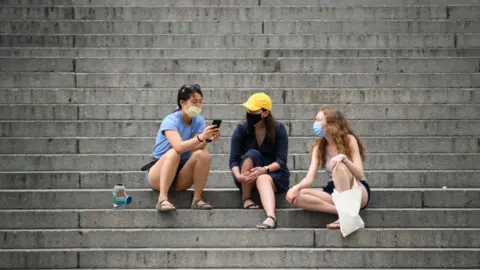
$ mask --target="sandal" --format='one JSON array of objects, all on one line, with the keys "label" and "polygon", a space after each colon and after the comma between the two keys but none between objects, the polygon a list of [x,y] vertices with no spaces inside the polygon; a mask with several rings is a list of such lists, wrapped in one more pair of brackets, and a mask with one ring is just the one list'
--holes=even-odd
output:
[{"label": "sandal", "polygon": [[264,223],[259,224],[255,227],[258,229],[275,229],[277,225],[277,222],[275,218],[271,216],[267,216],[267,218],[269,218],[273,220],[274,221],[274,225],[272,226],[268,224]]},{"label": "sandal", "polygon": [[327,228],[330,229],[340,229],[340,224],[338,220],[336,221],[331,223],[327,225]]},{"label": "sandal", "polygon": [[[208,210],[214,209],[214,208],[210,203],[206,202],[202,199],[198,199],[194,201],[193,200],[191,207],[191,209],[195,209]],[[199,204],[199,202],[203,202],[203,204]]]},{"label": "sandal", "polygon": [[176,208],[176,207],[167,200],[162,200],[157,202],[155,209],[156,208],[158,211],[163,212],[169,212],[178,210]]},{"label": "sandal", "polygon": [[[259,209],[260,207],[256,203],[255,204],[251,198],[246,198],[248,199],[244,199],[242,204],[241,205],[243,209]],[[245,201],[246,201],[251,199],[252,203],[246,206],[245,205]]]}]

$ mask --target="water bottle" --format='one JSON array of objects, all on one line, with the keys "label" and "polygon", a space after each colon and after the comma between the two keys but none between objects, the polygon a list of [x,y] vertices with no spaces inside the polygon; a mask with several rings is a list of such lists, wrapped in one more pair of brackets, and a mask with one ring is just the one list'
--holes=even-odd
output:
[{"label": "water bottle", "polygon": [[116,209],[125,209],[127,205],[131,203],[132,199],[130,196],[127,196],[125,188],[123,184],[116,184],[113,189],[113,208]]}]

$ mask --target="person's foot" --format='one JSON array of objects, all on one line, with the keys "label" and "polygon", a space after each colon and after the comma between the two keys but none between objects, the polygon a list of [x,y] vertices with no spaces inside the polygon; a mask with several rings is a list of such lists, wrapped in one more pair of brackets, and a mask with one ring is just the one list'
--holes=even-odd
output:
[{"label": "person's foot", "polygon": [[262,223],[257,225],[256,228],[259,229],[275,229],[276,227],[276,221],[275,217],[271,216],[267,216],[267,218]]},{"label": "person's foot", "polygon": [[246,209],[259,209],[260,207],[256,203],[255,204],[251,198],[248,198],[243,201],[243,208]]},{"label": "person's foot", "polygon": [[214,209],[214,208],[210,203],[206,202],[202,199],[197,199],[193,201],[191,207],[192,209],[196,209],[209,210]]},{"label": "person's foot", "polygon": [[327,225],[327,228],[332,229],[338,229],[340,228],[340,224],[339,220],[335,220],[337,221],[331,223]]},{"label": "person's foot", "polygon": [[174,211],[176,210],[176,207],[167,200],[159,200],[157,204],[156,205],[156,209],[161,212],[165,212]]}]

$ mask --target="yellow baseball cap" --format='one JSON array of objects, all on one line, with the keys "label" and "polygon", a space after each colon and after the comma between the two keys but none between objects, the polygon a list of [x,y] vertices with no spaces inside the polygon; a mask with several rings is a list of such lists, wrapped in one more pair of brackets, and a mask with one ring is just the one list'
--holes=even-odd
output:
[{"label": "yellow baseball cap", "polygon": [[267,94],[263,93],[256,93],[252,95],[251,95],[248,100],[244,103],[241,105],[252,111],[256,111],[262,109],[272,110],[272,103],[270,98]]}]

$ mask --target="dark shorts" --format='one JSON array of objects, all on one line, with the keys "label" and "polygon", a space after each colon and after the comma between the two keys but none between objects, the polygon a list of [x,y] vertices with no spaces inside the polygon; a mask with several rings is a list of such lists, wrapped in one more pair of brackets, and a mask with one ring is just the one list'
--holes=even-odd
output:
[{"label": "dark shorts", "polygon": [[[368,206],[370,199],[370,195],[371,193],[370,188],[366,180],[360,180],[361,184],[365,187],[368,195],[367,203],[366,204],[362,209],[364,209]],[[331,195],[333,192],[335,187],[333,181],[329,181],[325,187],[323,187],[323,191]]]},{"label": "dark shorts", "polygon": [[[268,173],[268,175],[272,177],[275,186],[278,192],[284,192],[288,190],[290,182],[289,178],[289,174],[280,169],[274,172]],[[264,158],[258,150],[252,149],[246,152],[242,157],[242,161],[240,167],[240,169],[242,165],[246,158],[251,158],[254,167],[261,167],[265,166]],[[237,187],[241,190],[241,183],[233,177],[234,182]]]},{"label": "dark shorts", "polygon": [[[180,160],[180,162],[178,166],[173,180],[170,189],[170,191],[174,191],[175,189],[176,184],[178,175],[181,170],[184,166],[188,160],[188,159],[186,160]],[[150,185],[148,180],[149,168],[146,172],[145,179],[148,186],[153,189]]]}]

